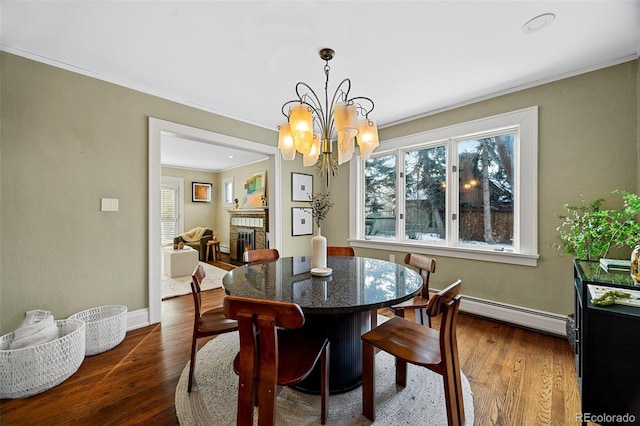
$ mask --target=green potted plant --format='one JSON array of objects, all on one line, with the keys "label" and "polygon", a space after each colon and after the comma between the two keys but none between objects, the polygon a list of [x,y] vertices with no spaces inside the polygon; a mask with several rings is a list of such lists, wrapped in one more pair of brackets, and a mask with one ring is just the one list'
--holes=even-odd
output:
[{"label": "green potted plant", "polygon": [[612,192],[619,195],[623,198],[623,205],[621,209],[601,209],[604,199],[599,199],[587,204],[581,196],[581,205],[575,206],[565,204],[564,206],[568,213],[564,215],[558,215],[564,222],[557,228],[559,242],[555,246],[578,259],[589,260],[596,260],[607,257],[611,250],[627,247],[633,248],[640,243],[640,224],[637,220],[637,216],[640,211],[640,196],[620,190],[616,190]]},{"label": "green potted plant", "polygon": [[[580,205],[576,206],[565,204],[567,215],[558,215],[564,222],[557,228],[559,242],[553,245],[565,253],[573,255],[576,259],[595,260],[606,258],[612,249],[618,249],[627,247],[634,248],[631,258],[632,277],[638,268],[638,258],[634,259],[640,252],[640,225],[636,218],[640,210],[640,196],[616,189],[612,192],[623,197],[623,207],[618,210],[612,209],[602,210],[603,199],[599,199],[587,204],[582,196]],[[575,332],[575,319],[573,314],[568,314],[566,324],[567,336],[572,348],[576,351]],[[612,300],[606,300],[602,303],[613,303]],[[612,295],[608,298],[611,299],[616,295]]]}]

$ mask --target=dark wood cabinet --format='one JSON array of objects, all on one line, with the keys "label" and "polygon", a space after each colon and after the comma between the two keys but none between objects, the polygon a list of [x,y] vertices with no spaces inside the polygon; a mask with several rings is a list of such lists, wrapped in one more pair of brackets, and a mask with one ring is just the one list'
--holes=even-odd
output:
[{"label": "dark wood cabinet", "polygon": [[625,306],[617,304],[605,307],[592,305],[588,285],[606,286],[623,290],[640,290],[640,286],[635,285],[628,271],[613,271],[607,272],[599,266],[599,262],[574,261],[576,365],[581,394],[582,414],[576,420],[589,421],[600,424],[640,424],[640,307]]}]

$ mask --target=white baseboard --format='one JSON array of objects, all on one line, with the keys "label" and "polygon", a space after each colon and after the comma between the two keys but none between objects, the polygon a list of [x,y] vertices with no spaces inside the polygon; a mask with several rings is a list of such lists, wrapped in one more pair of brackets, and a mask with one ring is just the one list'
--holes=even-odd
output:
[{"label": "white baseboard", "polygon": [[229,254],[230,252],[230,247],[225,245],[220,245],[220,251],[223,253]]},{"label": "white baseboard", "polygon": [[501,321],[526,328],[560,336],[566,337],[566,316],[525,308],[467,296],[462,296],[460,311],[467,313]]},{"label": "white baseboard", "polygon": [[146,308],[139,310],[128,312],[127,319],[127,331],[129,331],[144,327],[150,325],[149,316],[149,310]]}]

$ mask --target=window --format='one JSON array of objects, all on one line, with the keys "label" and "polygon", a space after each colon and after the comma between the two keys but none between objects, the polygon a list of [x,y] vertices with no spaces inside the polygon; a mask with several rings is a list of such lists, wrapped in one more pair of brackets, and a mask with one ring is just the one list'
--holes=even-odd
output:
[{"label": "window", "polygon": [[174,238],[177,234],[177,203],[176,203],[178,192],[176,188],[163,186],[161,190],[161,242],[162,246],[172,243]]},{"label": "window", "polygon": [[161,229],[161,246],[173,244],[174,237],[182,233],[184,227],[182,217],[180,213],[184,204],[181,195],[183,188],[183,178],[163,177],[161,187],[161,207],[160,211],[161,215],[160,223]]},{"label": "window", "polygon": [[223,196],[223,204],[228,206],[233,205],[233,177],[222,178]]},{"label": "window", "polygon": [[350,238],[353,245],[378,249],[415,250],[433,254],[535,266],[537,258],[537,106],[527,109],[384,142],[371,158],[365,162],[351,162],[352,193],[357,195],[352,203]]},{"label": "window", "polygon": [[516,133],[515,129],[501,132],[492,136],[484,135],[471,139],[455,141],[457,148],[458,196],[456,205],[458,209],[458,235],[457,242],[463,244],[479,244],[493,247],[497,249],[513,248],[514,237],[513,232],[513,164],[513,150]]},{"label": "window", "polygon": [[396,190],[395,186],[396,176],[396,159],[395,155],[385,155],[368,160],[365,170],[365,235],[376,235],[380,237],[395,238],[396,222]]},{"label": "window", "polygon": [[405,218],[405,235],[407,239],[419,241],[444,241],[446,236],[445,227],[447,178],[446,169],[447,148],[440,145],[421,149],[411,149],[404,152],[404,173],[405,177],[404,194]]}]

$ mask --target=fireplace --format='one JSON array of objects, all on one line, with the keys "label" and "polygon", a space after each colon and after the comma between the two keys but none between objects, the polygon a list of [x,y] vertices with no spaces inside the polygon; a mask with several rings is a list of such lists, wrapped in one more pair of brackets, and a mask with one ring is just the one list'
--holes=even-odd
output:
[{"label": "fireplace", "polygon": [[230,216],[230,237],[229,249],[230,259],[236,261],[241,262],[243,257],[243,252],[247,249],[256,249],[269,248],[269,230],[268,226],[269,222],[268,209],[264,208],[248,209],[228,209]]},{"label": "fireplace", "polygon": [[250,229],[239,228],[237,231],[237,239],[236,258],[239,260],[243,259],[243,252],[246,250],[251,250],[255,249],[254,236],[254,230]]}]

